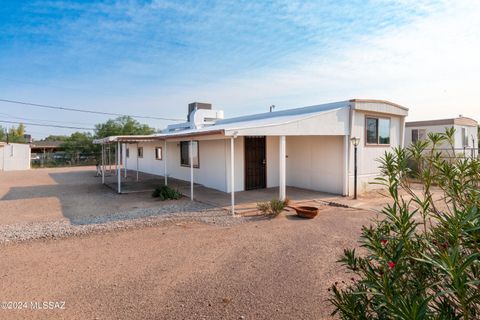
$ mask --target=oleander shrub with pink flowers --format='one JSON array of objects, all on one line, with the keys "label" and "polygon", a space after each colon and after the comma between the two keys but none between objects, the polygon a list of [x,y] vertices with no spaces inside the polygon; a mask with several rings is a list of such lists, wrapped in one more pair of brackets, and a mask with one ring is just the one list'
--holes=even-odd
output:
[{"label": "oleander shrub with pink flowers", "polygon": [[[371,225],[363,227],[360,243],[363,250],[347,249],[339,262],[345,266],[348,273],[344,276],[349,280],[332,286],[330,301],[335,309],[333,314],[342,319],[480,319],[480,163],[478,159],[459,157],[454,148],[445,151],[445,145],[453,146],[454,129],[449,129],[444,133],[429,134],[427,140],[417,142],[405,149],[399,148],[384,155],[380,161],[383,176],[377,182],[385,186],[391,199],[391,204],[386,206]],[[415,168],[410,167],[415,162]]]}]

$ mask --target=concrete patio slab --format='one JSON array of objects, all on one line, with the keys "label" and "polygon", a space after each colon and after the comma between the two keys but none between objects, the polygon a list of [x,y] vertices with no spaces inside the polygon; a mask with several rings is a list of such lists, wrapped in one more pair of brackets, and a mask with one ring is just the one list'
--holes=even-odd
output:
[{"label": "concrete patio slab", "polygon": [[[137,171],[127,170],[126,176],[122,169],[121,183],[122,181],[122,193],[151,192],[157,187],[164,185],[164,177],[162,176],[139,172],[137,181]],[[279,197],[279,188],[271,188],[243,191],[235,193],[235,207],[236,213],[245,214],[256,211],[257,203],[271,200]],[[317,206],[323,205],[327,202],[340,202],[344,197],[338,195],[293,187],[287,187],[287,198],[291,200],[291,204],[301,204]],[[231,210],[231,194],[227,193],[198,184],[194,184],[194,200],[227,210]],[[171,178],[168,178],[168,185],[179,190],[185,197],[190,197],[190,182]],[[117,192],[117,177],[113,171],[105,179],[107,186]]]}]

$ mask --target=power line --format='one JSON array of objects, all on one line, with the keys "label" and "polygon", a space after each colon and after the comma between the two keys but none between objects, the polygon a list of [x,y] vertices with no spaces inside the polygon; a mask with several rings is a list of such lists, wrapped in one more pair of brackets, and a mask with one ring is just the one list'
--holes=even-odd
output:
[{"label": "power line", "polygon": [[0,102],[4,102],[8,103],[19,104],[27,106],[30,106],[44,108],[59,110],[77,112],[96,114],[116,116],[129,116],[133,118],[152,119],[158,120],[177,121],[182,121],[183,119],[170,118],[160,117],[147,116],[129,115],[117,113],[113,113],[98,111],[82,109],[66,107],[55,106],[39,104],[21,101],[4,99],[0,99]]},{"label": "power line", "polygon": [[86,130],[91,131],[96,130],[93,128],[76,127],[70,126],[55,125],[41,124],[36,123],[20,122],[10,121],[4,120],[0,120],[0,123],[19,124],[34,126],[47,127],[62,128],[67,129]]},{"label": "power line", "polygon": [[31,121],[35,121],[50,122],[64,124],[72,124],[89,125],[93,125],[91,124],[82,122],[78,122],[60,121],[50,120],[42,119],[38,119],[19,117],[8,114],[0,112],[0,115],[2,115],[6,116],[10,118],[24,120]]}]

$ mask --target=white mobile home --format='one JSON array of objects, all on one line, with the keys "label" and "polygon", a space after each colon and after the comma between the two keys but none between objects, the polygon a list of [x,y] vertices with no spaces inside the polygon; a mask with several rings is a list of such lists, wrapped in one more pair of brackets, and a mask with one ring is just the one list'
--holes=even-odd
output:
[{"label": "white mobile home", "polygon": [[461,116],[457,118],[409,122],[406,122],[405,138],[405,142],[407,146],[419,140],[425,139],[429,133],[443,133],[448,128],[454,127],[455,131],[454,147],[458,152],[475,148],[478,142],[477,139],[478,122],[473,119]]},{"label": "white mobile home", "polygon": [[360,192],[366,190],[371,182],[379,173],[377,160],[387,150],[403,144],[405,118],[408,114],[408,109],[388,101],[354,99],[339,102],[227,119],[223,119],[223,112],[210,109],[212,105],[196,103],[190,104],[187,122],[170,126],[163,133],[147,136],[120,136],[104,138],[95,142],[102,144],[114,144],[121,148],[122,163],[129,169],[187,181],[225,192],[240,191],[263,188],[279,187],[279,198],[285,197],[286,186],[290,186],[344,195],[353,194],[354,169],[352,137],[359,138],[358,155],[358,184]]},{"label": "white mobile home", "polygon": [[26,170],[30,169],[31,156],[29,144],[7,143],[0,142],[0,171]]}]

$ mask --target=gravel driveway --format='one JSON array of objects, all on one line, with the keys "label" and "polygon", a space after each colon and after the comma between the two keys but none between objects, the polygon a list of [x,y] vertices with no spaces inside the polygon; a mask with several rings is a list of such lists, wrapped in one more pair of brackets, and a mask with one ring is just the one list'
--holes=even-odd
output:
[{"label": "gravel driveway", "polygon": [[20,243],[0,247],[0,277],[2,285],[0,301],[65,301],[65,310],[0,310],[0,319],[32,318],[37,319],[307,319],[328,319],[331,311],[327,289],[335,281],[347,281],[350,277],[335,263],[344,248],[356,245],[361,225],[367,223],[373,214],[369,212],[343,208],[324,207],[319,216],[312,220],[300,220],[292,216],[281,216],[271,220],[258,220],[226,227],[222,226],[182,222],[55,240],[46,240]]},{"label": "gravel driveway", "polygon": [[74,235],[82,235],[98,232],[149,226],[165,223],[173,223],[186,220],[223,225],[237,224],[244,221],[240,218],[232,218],[226,211],[213,208],[209,205],[184,199],[173,201],[159,201],[151,197],[150,193],[139,193],[119,195],[101,184],[99,178],[95,176],[95,171],[93,167],[75,167],[73,168],[54,168],[0,173],[0,244],[44,238],[61,238]]},{"label": "gravel driveway", "polygon": [[[350,277],[336,263],[344,248],[356,246],[362,224],[368,224],[374,213],[357,209],[323,206],[320,215],[312,220],[301,220],[287,212],[274,219],[231,217],[227,212],[187,200],[159,203],[147,194],[117,195],[100,185],[89,168],[35,170],[34,179],[30,172],[2,173],[0,181],[0,241],[0,319],[313,319],[329,319],[331,311],[327,289],[336,281],[349,281]],[[8,301],[20,303],[28,309],[18,310],[2,309]],[[65,307],[60,309],[31,310],[44,302]]]}]

